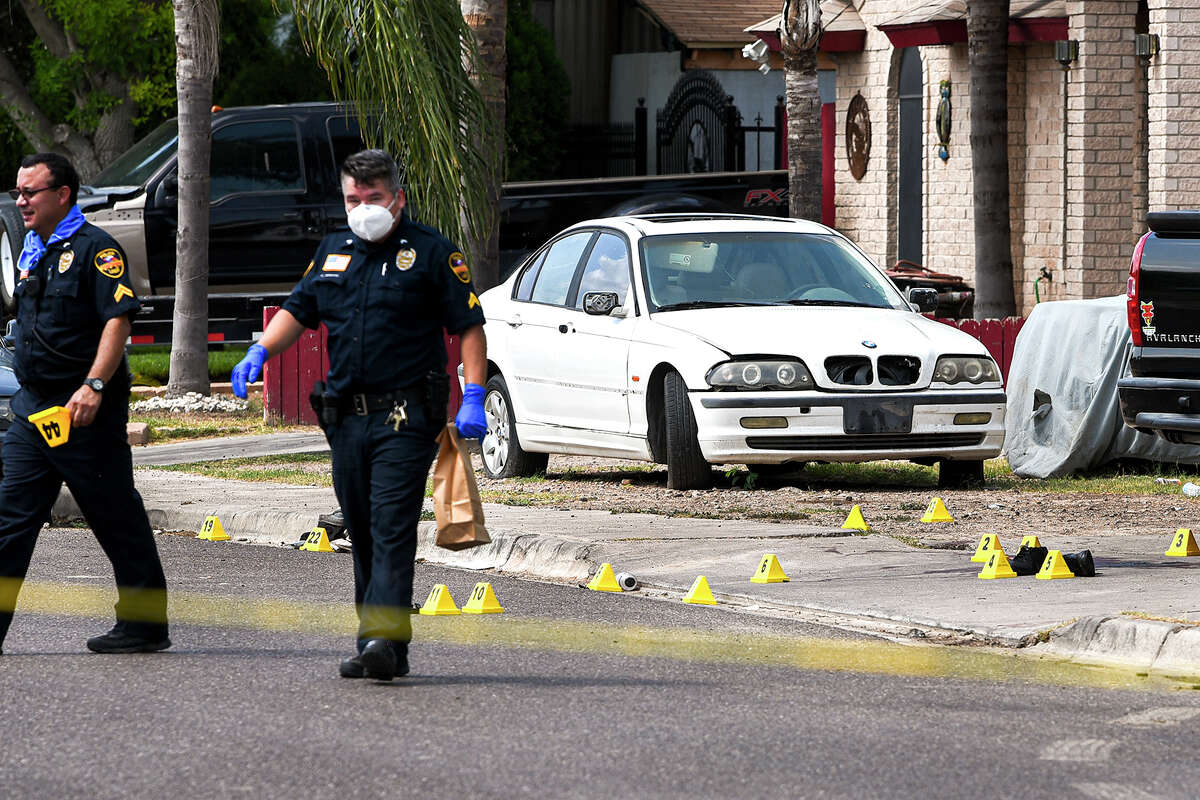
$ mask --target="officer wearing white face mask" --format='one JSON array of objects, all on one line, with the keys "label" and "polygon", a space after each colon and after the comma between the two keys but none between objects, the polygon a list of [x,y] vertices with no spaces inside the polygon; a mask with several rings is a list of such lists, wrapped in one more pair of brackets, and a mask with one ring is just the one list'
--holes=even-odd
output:
[{"label": "officer wearing white face mask", "polygon": [[486,370],[484,318],[463,253],[441,234],[408,218],[394,160],[382,150],[367,150],[350,156],[342,166],[342,186],[350,230],[326,236],[297,286],[262,336],[232,372],[234,393],[246,397],[246,383],[256,380],[266,359],[289,348],[306,328],[327,327],[330,367],[324,383],[318,382],[311,399],[332,449],[334,488],[354,542],[355,602],[359,612],[357,654],[341,662],[342,677],[388,679],[408,673],[408,644],[411,638],[412,585],[417,529],[427,476],[436,451],[435,438],[444,425],[448,388],[443,330],[460,336],[466,390],[455,422],[462,437],[479,438],[487,431],[482,402]]}]

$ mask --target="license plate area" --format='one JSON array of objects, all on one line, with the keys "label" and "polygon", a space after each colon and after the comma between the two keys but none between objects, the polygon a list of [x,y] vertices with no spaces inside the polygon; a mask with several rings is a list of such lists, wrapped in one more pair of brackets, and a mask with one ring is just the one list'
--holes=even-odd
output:
[{"label": "license plate area", "polygon": [[845,434],[881,434],[912,433],[913,401],[894,398],[865,398],[848,400],[843,403],[843,429]]}]

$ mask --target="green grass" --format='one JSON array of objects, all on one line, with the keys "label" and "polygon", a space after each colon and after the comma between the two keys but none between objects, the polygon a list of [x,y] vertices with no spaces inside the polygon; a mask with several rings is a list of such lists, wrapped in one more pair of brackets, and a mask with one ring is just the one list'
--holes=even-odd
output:
[{"label": "green grass", "polygon": [[223,412],[208,413],[153,411],[130,413],[130,421],[149,424],[152,443],[225,436],[262,434],[294,429],[301,426],[268,425],[263,420],[263,410],[261,398],[255,397],[250,399],[246,411],[237,413]]},{"label": "green grass", "polygon": [[[213,478],[230,479],[254,482],[274,482],[308,486],[332,487],[332,480],[329,453],[295,454],[248,458],[237,458],[186,464],[151,466],[151,469],[195,474]],[[300,465],[314,465],[308,469]]]},{"label": "green grass", "polygon": [[[170,346],[154,346],[156,347],[137,348],[131,351],[128,357],[130,368],[134,376],[134,385],[157,386],[165,385],[169,378]],[[230,345],[229,349],[209,350],[209,381],[214,382],[228,382],[233,368],[245,355],[245,348]]]}]

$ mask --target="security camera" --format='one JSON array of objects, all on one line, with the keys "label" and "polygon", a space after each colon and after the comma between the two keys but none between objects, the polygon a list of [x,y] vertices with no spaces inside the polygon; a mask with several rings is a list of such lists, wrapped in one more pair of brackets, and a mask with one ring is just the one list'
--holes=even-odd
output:
[{"label": "security camera", "polygon": [[769,50],[768,46],[762,39],[758,39],[754,43],[744,46],[741,51],[744,58],[752,60],[761,64],[767,59]]}]

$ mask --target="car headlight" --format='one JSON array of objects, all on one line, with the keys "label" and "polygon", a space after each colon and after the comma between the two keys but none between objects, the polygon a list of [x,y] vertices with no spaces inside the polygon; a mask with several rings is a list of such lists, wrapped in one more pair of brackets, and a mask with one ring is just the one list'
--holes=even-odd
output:
[{"label": "car headlight", "polygon": [[949,384],[964,382],[975,384],[990,382],[996,382],[1000,380],[999,372],[993,360],[985,356],[981,357],[959,356],[944,356],[937,360],[932,381]]},{"label": "car headlight", "polygon": [[811,375],[803,363],[793,360],[748,360],[728,362],[714,366],[705,377],[709,386],[718,389],[753,390],[806,390],[814,388],[814,382]]}]

